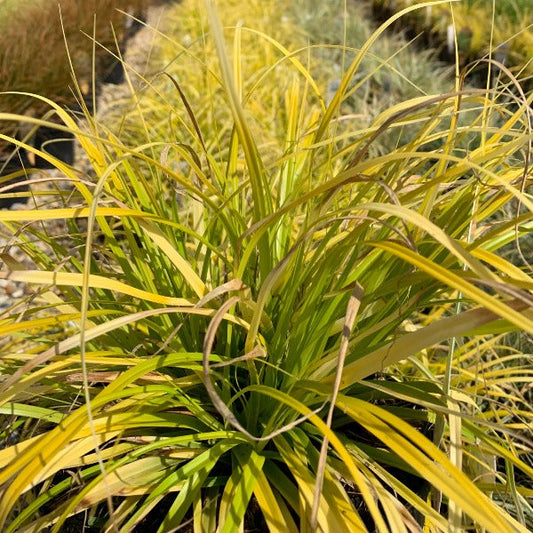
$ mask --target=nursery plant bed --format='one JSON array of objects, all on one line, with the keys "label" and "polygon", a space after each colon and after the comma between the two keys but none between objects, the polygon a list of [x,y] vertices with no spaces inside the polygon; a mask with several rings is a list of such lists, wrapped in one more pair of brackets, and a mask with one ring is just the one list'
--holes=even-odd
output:
[{"label": "nursery plant bed", "polygon": [[[487,58],[502,63],[518,78],[528,91],[532,86],[533,64],[531,60],[533,56],[533,5],[529,0],[501,1],[494,4],[489,0],[462,0],[450,6],[447,2],[413,10],[398,20],[394,26],[397,31],[403,32],[422,43],[421,47],[430,47],[436,50],[441,60],[454,63],[456,59],[455,52],[456,45],[461,66],[482,62],[477,68],[477,84],[482,84],[486,77],[488,69]],[[371,0],[374,17],[382,22],[404,9],[423,3],[423,0]],[[493,64],[492,68],[496,71],[497,65]]]},{"label": "nursery plant bed", "polygon": [[[74,161],[74,136],[72,133],[63,131],[52,127],[40,126],[36,133],[33,142],[34,147],[49,154],[62,162],[72,165]],[[39,169],[45,169],[56,168],[50,162],[39,156],[35,156],[34,166]]]}]

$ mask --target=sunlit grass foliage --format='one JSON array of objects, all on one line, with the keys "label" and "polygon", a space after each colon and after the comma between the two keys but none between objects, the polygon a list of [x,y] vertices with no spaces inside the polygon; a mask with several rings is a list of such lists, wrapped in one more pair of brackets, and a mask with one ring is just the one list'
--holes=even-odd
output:
[{"label": "sunlit grass foliage", "polygon": [[[0,220],[36,266],[29,271],[4,252],[2,278],[32,284],[33,295],[2,314],[0,408],[3,418],[0,457],[0,527],[8,533],[90,525],[95,531],[173,530],[187,522],[194,531],[234,532],[245,526],[274,531],[453,531],[526,532],[531,522],[531,355],[506,342],[510,334],[533,331],[531,267],[521,252],[533,227],[530,189],[531,95],[510,102],[503,86],[490,91],[463,89],[459,80],[442,81],[439,91],[415,93],[367,117],[357,111],[357,92],[367,74],[391,76],[386,57],[374,58],[384,27],[361,43],[342,48],[337,83],[320,62],[329,46],[300,42],[305,33],[282,3],[228,2],[184,2],[171,12],[160,53],[167,70],[136,91],[126,113],[108,124],[90,119],[83,130],[58,107],[48,102],[79,140],[93,167],[88,174],[54,161],[75,190],[34,198],[40,209],[0,212]],[[47,233],[48,219],[64,219],[70,231],[67,240]],[[363,64],[385,65],[378,72],[360,71]],[[516,260],[506,260],[499,251],[512,249]]]}]

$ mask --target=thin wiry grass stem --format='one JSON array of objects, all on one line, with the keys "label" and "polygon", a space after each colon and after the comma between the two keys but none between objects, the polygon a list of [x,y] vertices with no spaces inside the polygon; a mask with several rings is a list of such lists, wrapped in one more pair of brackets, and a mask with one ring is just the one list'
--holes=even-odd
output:
[{"label": "thin wiry grass stem", "polygon": [[[337,363],[337,369],[326,422],[327,427],[331,429],[336,400],[340,389],[343,369],[348,349],[350,336],[359,310],[364,291],[358,283],[353,290],[347,305]],[[310,518],[310,528],[313,533],[317,530],[318,520],[318,512],[323,485],[327,458],[329,439],[325,436],[322,443],[318,464],[314,488],[313,501]]]}]

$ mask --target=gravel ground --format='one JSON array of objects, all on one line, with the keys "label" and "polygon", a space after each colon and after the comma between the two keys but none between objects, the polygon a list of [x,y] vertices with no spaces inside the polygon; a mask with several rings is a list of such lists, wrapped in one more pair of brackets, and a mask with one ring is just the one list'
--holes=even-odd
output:
[{"label": "gravel ground", "polygon": [[[10,210],[20,210],[64,207],[64,201],[57,201],[57,188],[67,193],[71,187],[60,171],[54,169],[34,171],[29,177],[31,196],[26,203],[16,203],[11,206]],[[158,34],[151,28],[160,28],[164,20],[164,15],[168,6],[163,4],[148,8],[146,24],[150,27],[142,27],[128,42],[125,55],[125,62],[140,73],[146,74],[151,51]],[[0,260],[0,270],[3,274],[0,278],[0,314],[14,304],[21,301],[32,293],[32,288],[23,283],[15,282],[5,277],[6,265]],[[119,85],[107,83],[102,85],[98,95],[97,104],[97,118],[102,119],[113,104],[119,99],[127,98],[130,93],[129,85],[125,82]],[[8,254],[26,269],[35,269],[35,265],[17,244],[17,240],[5,226],[0,223],[0,252]],[[49,234],[68,242],[68,234],[65,221],[60,219],[36,223]],[[75,158],[73,166],[85,173],[90,169],[90,164],[79,143],[75,142]],[[46,250],[46,245],[39,243],[43,250]]]}]

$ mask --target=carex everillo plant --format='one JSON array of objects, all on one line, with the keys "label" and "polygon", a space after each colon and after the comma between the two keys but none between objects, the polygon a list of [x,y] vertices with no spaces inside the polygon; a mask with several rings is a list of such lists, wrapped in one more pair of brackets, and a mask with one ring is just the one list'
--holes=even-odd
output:
[{"label": "carex everillo plant", "polygon": [[[3,313],[0,399],[3,418],[0,482],[0,523],[6,532],[52,530],[87,525],[98,531],[141,531],[147,526],[170,532],[187,523],[192,530],[233,532],[248,527],[274,531],[526,531],[531,520],[530,407],[525,399],[532,382],[526,356],[500,344],[506,332],[533,332],[530,264],[504,260],[497,252],[505,246],[521,246],[532,228],[529,176],[531,96],[522,94],[509,102],[506,86],[491,92],[463,88],[460,77],[445,93],[424,95],[393,105],[364,128],[353,113],[343,113],[343,101],[356,90],[358,66],[387,26],[380,27],[360,49],[346,49],[346,62],[336,93],[326,99],[327,80],[313,78],[313,49],[290,50],[261,30],[242,24],[222,28],[211,0],[202,8],[187,2],[175,8],[198,17],[204,30],[176,49],[176,64],[191,62],[205,85],[189,85],[186,76],[161,75],[134,97],[140,143],[127,145],[118,134],[134,127],[127,120],[115,131],[90,118],[84,130],[54,103],[47,102],[82,145],[93,167],[86,175],[49,157],[75,189],[32,197],[39,209],[0,212],[6,231],[36,265],[31,271],[4,252],[2,278],[32,284],[32,296]],[[414,133],[388,153],[370,150],[382,135],[399,135],[407,127]],[[157,100],[167,107],[167,123],[143,122],[144,112]],[[50,235],[44,220],[65,219],[68,236]],[[260,71],[245,51],[262,50]],[[228,1],[220,8],[223,19],[236,6]],[[272,93],[282,96],[273,110]]]}]

